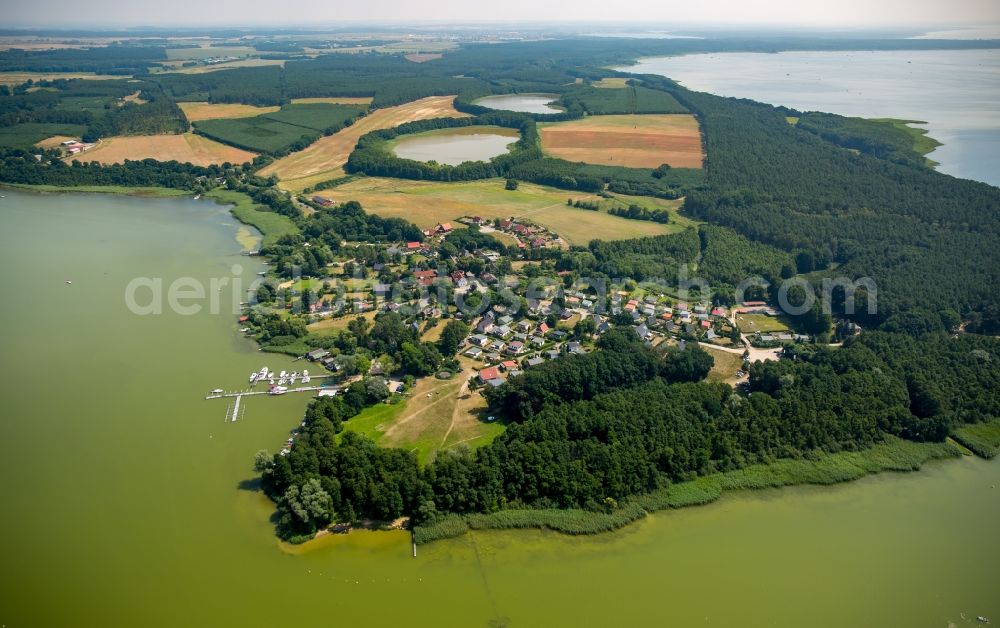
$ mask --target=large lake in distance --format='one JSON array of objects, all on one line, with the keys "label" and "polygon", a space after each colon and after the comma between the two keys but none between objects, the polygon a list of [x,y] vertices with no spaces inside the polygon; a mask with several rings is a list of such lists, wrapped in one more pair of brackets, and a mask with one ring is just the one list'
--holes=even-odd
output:
[{"label": "large lake in distance", "polygon": [[[239,333],[233,312],[138,316],[125,307],[124,289],[134,277],[163,278],[165,288],[177,278],[241,278],[246,286],[260,269],[260,262],[242,255],[236,234],[242,229],[223,207],[186,198],[160,199],[79,194],[42,195],[3,190],[0,200],[0,373],[0,496],[4,502],[0,528],[0,625],[53,627],[414,626],[467,628],[592,626],[885,627],[963,627],[978,613],[1000,619],[996,566],[1000,563],[1000,462],[968,458],[932,463],[917,474],[885,474],[831,488],[804,487],[729,495],[709,506],[657,514],[616,533],[574,538],[540,531],[479,532],[421,547],[413,559],[407,532],[361,532],[327,537],[302,554],[278,544],[270,519],[274,507],[253,487],[252,457],[259,448],[276,449],[299,422],[307,401],[306,395],[246,398],[242,420],[226,423],[227,403],[203,398],[213,386],[231,390],[247,387],[247,375],[261,366],[298,371],[304,363],[261,352]],[[234,299],[231,285],[219,293],[224,304]]]},{"label": "large lake in distance", "polygon": [[624,71],[667,76],[691,89],[725,96],[742,97],[805,111],[822,111],[851,116],[878,118],[888,117],[925,121],[930,136],[943,144],[928,156],[939,163],[938,171],[1000,186],[1000,50],[957,50],[953,51],[878,51],[750,53],[718,53],[644,59]]}]

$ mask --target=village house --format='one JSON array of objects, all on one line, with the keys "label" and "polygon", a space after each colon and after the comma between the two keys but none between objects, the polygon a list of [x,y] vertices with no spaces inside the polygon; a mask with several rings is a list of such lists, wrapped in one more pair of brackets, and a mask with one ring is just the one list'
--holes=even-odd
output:
[{"label": "village house", "polygon": [[476,327],[476,332],[482,334],[489,333],[495,327],[494,316],[491,312],[487,312],[480,320]]},{"label": "village house", "polygon": [[500,377],[500,373],[497,367],[489,367],[482,369],[478,372],[477,377],[481,383],[486,383],[492,380],[498,379]]}]

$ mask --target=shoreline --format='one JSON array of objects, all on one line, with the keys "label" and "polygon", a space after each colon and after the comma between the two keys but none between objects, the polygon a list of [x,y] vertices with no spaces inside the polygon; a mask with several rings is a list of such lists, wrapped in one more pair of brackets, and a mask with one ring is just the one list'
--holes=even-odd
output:
[{"label": "shoreline", "polygon": [[[242,193],[228,190],[223,188],[221,192],[213,194],[214,190],[201,194],[188,190],[161,187],[117,186],[92,185],[88,186],[62,186],[47,184],[0,183],[0,188],[36,194],[65,194],[69,193],[102,194],[156,198],[200,197],[214,201],[216,205],[228,206],[230,215],[243,227],[250,232],[245,234],[238,230],[234,236],[244,251],[250,251],[263,245],[270,231],[277,231],[279,236],[285,232],[286,228],[284,224],[277,224],[283,216],[262,211],[257,209],[251,199]],[[238,196],[244,198],[226,198],[227,194],[231,196]]]},{"label": "shoreline", "polygon": [[650,493],[630,497],[616,510],[609,513],[592,512],[578,509],[533,509],[503,510],[486,514],[447,515],[429,525],[413,527],[413,539],[417,545],[463,536],[467,531],[479,530],[542,529],[569,535],[590,535],[614,532],[657,512],[710,504],[719,500],[726,493],[807,485],[824,486],[847,483],[886,472],[917,472],[927,463],[937,460],[960,458],[965,455],[959,445],[948,440],[940,443],[918,443],[888,436],[885,441],[865,450],[827,454],[814,460],[785,459],[701,477],[694,480],[677,483]]},{"label": "shoreline", "polygon": [[172,197],[193,196],[197,193],[191,191],[172,188],[158,187],[91,185],[87,186],[62,186],[47,184],[0,183],[0,189],[8,189],[41,194],[57,193],[74,193],[107,194],[153,197]]}]

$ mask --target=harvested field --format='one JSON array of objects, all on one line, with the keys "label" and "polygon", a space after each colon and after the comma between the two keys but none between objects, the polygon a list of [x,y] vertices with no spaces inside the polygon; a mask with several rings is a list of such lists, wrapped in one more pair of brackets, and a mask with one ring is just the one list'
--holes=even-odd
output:
[{"label": "harvested field", "polygon": [[79,138],[62,135],[56,135],[38,142],[34,145],[44,148],[58,148],[64,141],[75,140]]},{"label": "harvested field", "polygon": [[650,114],[646,115],[604,115],[557,123],[539,125],[543,149],[549,155],[571,161],[614,166],[655,168],[664,163],[681,168],[701,168],[703,164],[701,139],[697,120],[690,114]]},{"label": "harvested field", "polygon": [[313,98],[299,98],[290,100],[292,104],[305,104],[322,103],[352,105],[370,105],[372,101],[372,97],[317,97]]},{"label": "harvested field", "polygon": [[23,83],[30,79],[34,81],[39,81],[63,79],[111,80],[129,79],[132,76],[120,75],[102,75],[86,72],[0,72],[0,84],[11,85],[18,85]]},{"label": "harvested field", "polygon": [[405,55],[405,58],[411,62],[420,63],[442,58],[443,55],[439,53],[415,53]]},{"label": "harvested field", "polygon": [[604,88],[609,88],[618,89],[626,87],[627,78],[612,77],[608,77],[592,83],[593,87]]},{"label": "harvested field", "polygon": [[281,107],[277,106],[260,107],[243,104],[214,104],[206,102],[182,102],[178,104],[190,122],[214,119],[251,117],[259,115],[278,111]]},{"label": "harvested field", "polygon": [[324,195],[340,201],[357,200],[368,211],[382,216],[404,218],[423,228],[429,228],[438,223],[452,221],[462,216],[477,215],[487,218],[521,217],[553,230],[569,243],[583,245],[597,237],[608,240],[665,234],[680,230],[679,226],[620,218],[601,211],[590,211],[566,206],[566,199],[597,201],[599,197],[585,193],[573,192],[522,182],[516,191],[505,190],[503,179],[448,183],[364,177],[326,191]]},{"label": "harvested field", "polygon": [[96,161],[105,164],[122,163],[126,160],[138,160],[150,158],[162,161],[174,160],[203,166],[227,162],[239,164],[252,160],[257,154],[222,144],[201,136],[186,133],[179,135],[124,136],[106,138],[82,156],[73,157],[87,162]]},{"label": "harvested field", "polygon": [[145,104],[148,102],[140,97],[141,92],[137,90],[137,91],[133,93],[122,98],[123,103],[126,102],[131,102],[135,104]]},{"label": "harvested field", "polygon": [[225,46],[198,46],[187,48],[167,48],[166,52],[168,60],[199,60],[209,58],[238,57],[251,55],[257,52],[255,48],[251,47]]},{"label": "harvested field", "polygon": [[467,116],[453,108],[454,95],[426,98],[402,105],[375,110],[348,127],[333,135],[321,138],[302,151],[296,152],[276,161],[260,171],[261,176],[277,175],[281,181],[280,188],[298,191],[322,181],[344,175],[342,168],[361,136],[375,130],[394,127],[407,122],[440,117],[463,117]]},{"label": "harvested field", "polygon": [[231,69],[240,68],[271,66],[284,66],[285,60],[271,59],[250,58],[208,65],[201,65],[189,67],[179,67],[169,70],[171,72],[187,74],[200,74]]}]

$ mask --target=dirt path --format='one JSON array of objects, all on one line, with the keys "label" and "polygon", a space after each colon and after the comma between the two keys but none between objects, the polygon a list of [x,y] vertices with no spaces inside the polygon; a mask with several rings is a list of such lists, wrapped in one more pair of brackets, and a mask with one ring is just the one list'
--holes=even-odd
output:
[{"label": "dirt path", "polygon": [[459,402],[468,391],[470,379],[466,379],[457,393],[456,398],[456,403],[452,413],[450,424],[440,444],[439,449],[443,449],[449,435],[450,435],[454,428],[459,415],[459,410],[461,405]]},{"label": "dirt path", "polygon": [[342,169],[361,136],[375,130],[391,128],[407,122],[440,117],[463,117],[467,116],[453,108],[454,95],[425,98],[398,106],[377,109],[335,134],[321,138],[305,149],[291,154],[270,164],[258,173],[262,176],[278,175],[280,181],[279,186],[284,189],[297,191],[321,181],[343,175]]}]

